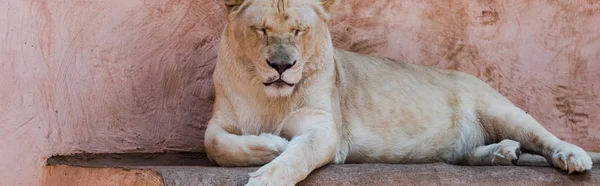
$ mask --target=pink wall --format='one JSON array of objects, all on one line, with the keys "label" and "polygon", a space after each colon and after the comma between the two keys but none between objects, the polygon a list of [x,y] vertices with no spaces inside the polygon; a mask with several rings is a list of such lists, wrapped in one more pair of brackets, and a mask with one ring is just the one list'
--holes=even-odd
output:
[{"label": "pink wall", "polygon": [[[204,125],[209,117],[213,98],[210,76],[216,55],[224,12],[217,0],[186,0],[76,1],[0,0],[0,158],[0,185],[39,185],[45,159],[52,155],[79,152],[152,152],[168,150],[201,151]],[[553,133],[588,150],[600,151],[600,83],[600,2],[563,0],[496,1],[490,0],[471,1],[369,0],[348,0],[335,10],[332,28],[334,42],[337,47],[425,64],[461,70],[482,78],[538,119]]]}]

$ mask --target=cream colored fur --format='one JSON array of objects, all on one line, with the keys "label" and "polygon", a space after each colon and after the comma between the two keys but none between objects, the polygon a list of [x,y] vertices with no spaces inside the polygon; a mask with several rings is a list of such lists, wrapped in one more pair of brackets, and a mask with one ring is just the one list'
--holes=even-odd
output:
[{"label": "cream colored fur", "polygon": [[[542,155],[554,166],[569,172],[581,172],[592,168],[592,161],[585,151],[552,135],[533,118],[485,83],[470,75],[455,71],[423,66],[336,49],[332,45],[327,25],[329,10],[337,1],[331,0],[225,0],[228,9],[227,22],[214,74],[216,97],[213,116],[208,125],[205,137],[205,146],[210,159],[222,166],[263,166],[251,175],[247,185],[293,185],[304,179],[315,169],[329,163],[377,162],[382,163],[408,163],[443,162],[462,165],[513,165],[522,150]],[[267,57],[285,55],[287,59],[296,61],[295,65],[280,75],[264,61]],[[294,86],[266,86],[265,82],[279,78]]]}]

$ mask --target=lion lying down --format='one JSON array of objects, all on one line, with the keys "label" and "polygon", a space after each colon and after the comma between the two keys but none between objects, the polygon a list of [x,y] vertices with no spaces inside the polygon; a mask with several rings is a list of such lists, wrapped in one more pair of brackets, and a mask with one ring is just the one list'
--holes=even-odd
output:
[{"label": "lion lying down", "polygon": [[265,165],[250,175],[249,185],[293,185],[302,180],[313,170],[329,163],[373,162],[384,163],[420,163],[441,161],[461,165],[514,165],[522,150],[542,155],[555,167],[570,172],[581,172],[591,169],[592,161],[588,154],[578,147],[555,137],[525,112],[517,107],[484,82],[468,74],[354,53],[333,48],[328,28],[329,12],[337,0],[223,0],[228,10],[226,27],[223,33],[218,60],[213,76],[216,93],[214,111],[205,135],[205,145],[209,158],[221,166],[248,166]]}]

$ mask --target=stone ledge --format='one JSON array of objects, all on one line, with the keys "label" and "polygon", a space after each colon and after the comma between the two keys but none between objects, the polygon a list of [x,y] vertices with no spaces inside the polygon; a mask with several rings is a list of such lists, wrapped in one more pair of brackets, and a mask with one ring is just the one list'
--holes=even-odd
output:
[{"label": "stone ledge", "polygon": [[[458,166],[441,163],[423,164],[359,164],[329,165],[315,171],[299,185],[421,185],[598,185],[600,181],[600,156],[596,153],[590,153],[593,157],[595,166],[590,172],[570,175],[549,166],[542,157],[526,154],[522,155],[518,163],[521,166]],[[121,179],[125,175],[139,175],[127,177],[131,179],[147,179],[156,180],[151,172],[157,172],[161,177],[161,185],[243,185],[248,179],[247,173],[254,171],[259,167],[244,167],[228,168],[215,166],[207,160],[205,154],[183,153],[165,153],[163,154],[79,154],[68,156],[57,156],[49,159],[47,169],[54,169],[54,174],[48,175],[46,179],[55,182],[46,182],[46,185],[65,185],[62,183],[78,183],[69,180],[69,178],[82,180],[74,175],[70,177],[63,176],[56,180],[56,176],[62,175],[60,171],[80,173],[76,176],[100,177],[108,181],[111,174],[107,175],[106,170]],[[157,183],[155,182],[142,182],[145,180],[130,180],[126,182],[135,185],[139,183]],[[131,173],[131,171],[143,171],[141,172]],[[102,182],[97,185],[107,185]],[[110,184],[115,182],[105,182]],[[104,180],[94,179],[98,181]]]},{"label": "stone ledge", "polygon": [[101,186],[112,185],[158,186],[164,185],[162,177],[157,171],[145,169],[132,169],[134,170],[119,168],[88,168],[66,165],[52,165],[44,167],[42,186]]}]

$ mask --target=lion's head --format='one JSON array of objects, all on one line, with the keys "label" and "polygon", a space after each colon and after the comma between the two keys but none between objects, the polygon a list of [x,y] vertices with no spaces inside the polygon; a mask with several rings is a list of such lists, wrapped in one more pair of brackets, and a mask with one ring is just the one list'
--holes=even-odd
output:
[{"label": "lion's head", "polygon": [[329,18],[329,10],[338,0],[223,0],[228,9],[227,22],[225,34],[236,51],[239,59],[245,62],[244,66],[249,67],[251,73],[264,89],[268,96],[287,96],[292,93],[296,84],[301,81],[305,64],[326,45],[330,43],[327,22]]}]

